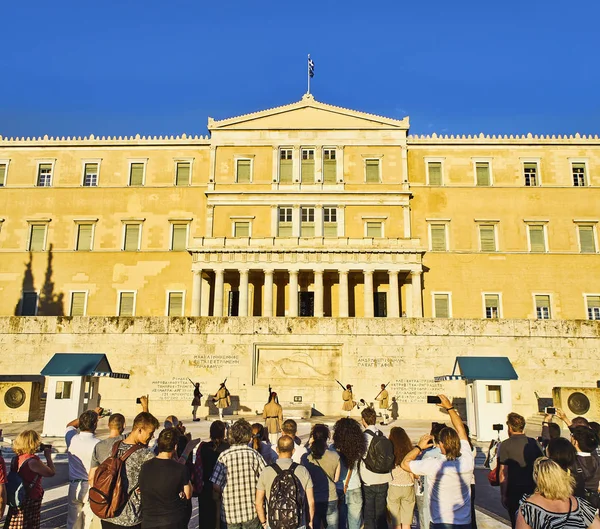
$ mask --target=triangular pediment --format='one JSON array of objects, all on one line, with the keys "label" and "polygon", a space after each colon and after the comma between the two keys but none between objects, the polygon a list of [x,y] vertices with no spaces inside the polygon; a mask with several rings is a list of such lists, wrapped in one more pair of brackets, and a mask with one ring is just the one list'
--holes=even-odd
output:
[{"label": "triangular pediment", "polygon": [[223,130],[343,130],[388,129],[407,130],[409,126],[408,118],[398,120],[338,107],[319,102],[309,95],[305,95],[301,101],[288,105],[218,121],[209,118],[208,127],[210,131]]}]

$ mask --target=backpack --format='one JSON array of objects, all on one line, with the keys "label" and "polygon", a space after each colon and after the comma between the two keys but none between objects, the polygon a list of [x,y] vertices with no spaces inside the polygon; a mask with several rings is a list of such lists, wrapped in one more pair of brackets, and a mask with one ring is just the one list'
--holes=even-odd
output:
[{"label": "backpack", "polygon": [[373,437],[370,444],[366,455],[363,461],[367,469],[372,472],[379,474],[384,474],[392,471],[395,466],[395,457],[393,443],[379,431],[375,433],[368,429],[364,431]]},{"label": "backpack", "polygon": [[268,504],[268,524],[270,529],[296,529],[302,525],[302,516],[304,509],[304,498],[302,486],[298,478],[295,474],[295,470],[298,466],[297,463],[292,463],[288,469],[283,470],[275,463],[271,465],[277,474],[271,486]]},{"label": "backpack", "polygon": [[7,496],[7,502],[10,507],[21,509],[30,492],[42,476],[36,475],[36,477],[31,483],[27,484],[20,475],[19,473],[24,464],[32,458],[25,459],[17,469],[18,456],[12,459],[11,468],[7,480],[6,488]]},{"label": "backpack", "polygon": [[[122,441],[119,441],[114,444],[111,456],[98,466],[95,474],[93,483],[89,490],[89,499],[91,510],[98,518],[103,519],[113,518],[125,505],[129,497],[130,493],[124,488],[123,477],[125,462],[132,454],[143,447],[142,445],[136,445],[127,450],[122,456],[118,457],[118,451]],[[135,490],[136,486],[131,490]]]},{"label": "backpack", "polygon": [[499,471],[498,456],[501,443],[496,440],[492,440],[490,443],[487,455],[483,466],[490,469],[487,477],[489,482],[491,486],[500,486],[499,477]]},{"label": "backpack", "polygon": [[197,449],[194,462],[191,473],[191,480],[193,488],[193,496],[199,496],[203,489],[204,484],[203,473],[203,465],[201,455],[201,450],[204,443],[201,442]]}]

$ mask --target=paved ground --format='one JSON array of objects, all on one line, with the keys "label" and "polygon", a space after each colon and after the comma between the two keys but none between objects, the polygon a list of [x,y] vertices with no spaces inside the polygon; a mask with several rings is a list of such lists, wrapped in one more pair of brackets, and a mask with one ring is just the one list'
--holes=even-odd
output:
[{"label": "paved ground", "polygon": [[[44,487],[46,491],[42,508],[42,529],[62,528],[66,526],[66,497],[68,485],[68,467],[63,438],[47,438],[43,441],[54,445],[56,453],[54,458],[57,471],[56,477],[44,479]],[[476,471],[476,495],[477,521],[479,529],[505,529],[509,524],[507,516],[499,501],[499,490],[489,485],[486,478],[487,470],[481,467],[483,460],[483,452],[479,448],[476,463],[479,468]],[[4,442],[0,443],[4,457],[8,463],[13,454],[10,448],[10,440],[23,430],[31,428],[41,432],[42,426],[40,422],[26,424],[22,423],[0,424],[4,434]],[[386,434],[393,425],[399,425],[405,428],[410,437],[416,441],[422,434],[427,432],[430,426],[430,421],[403,421],[380,427]],[[194,438],[208,439],[209,422],[204,420],[195,423],[183,420]],[[328,417],[322,417],[299,422],[299,433],[301,438],[307,439],[311,424],[319,422],[333,425],[336,419]],[[196,500],[194,500],[194,511],[189,527],[194,529],[198,524],[198,512]],[[106,420],[101,421],[97,434],[102,439],[107,436]],[[93,529],[101,527],[99,523],[93,523]],[[131,419],[126,423],[131,424]]]}]

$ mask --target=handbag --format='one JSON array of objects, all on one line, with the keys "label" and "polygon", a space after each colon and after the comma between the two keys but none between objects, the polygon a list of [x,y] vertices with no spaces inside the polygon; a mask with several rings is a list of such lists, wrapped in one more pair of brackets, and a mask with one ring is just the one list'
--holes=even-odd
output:
[{"label": "handbag", "polygon": [[496,465],[496,467],[488,472],[487,477],[489,482],[491,486],[496,487],[500,485],[499,476],[499,465]]}]

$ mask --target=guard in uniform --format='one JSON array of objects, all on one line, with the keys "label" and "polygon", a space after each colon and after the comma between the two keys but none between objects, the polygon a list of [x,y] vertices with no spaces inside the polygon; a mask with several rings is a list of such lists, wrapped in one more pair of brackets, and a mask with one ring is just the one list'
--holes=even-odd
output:
[{"label": "guard in uniform", "polygon": [[220,387],[216,395],[214,400],[217,408],[218,408],[219,416],[220,420],[223,420],[223,410],[231,405],[230,394],[224,383],[221,383]]},{"label": "guard in uniform", "polygon": [[343,403],[342,410],[347,413],[348,416],[350,416],[350,413],[356,405],[356,403],[353,398],[352,385],[348,384],[342,394]]},{"label": "guard in uniform", "polygon": [[281,435],[283,422],[283,415],[282,406],[277,401],[277,392],[271,392],[269,402],[264,406],[263,413],[263,418],[265,421],[265,425],[268,430],[270,443],[276,445],[278,439]]},{"label": "guard in uniform", "polygon": [[389,395],[385,384],[381,384],[381,390],[377,398],[375,399],[379,401],[379,407],[381,411],[383,421],[382,422],[383,425],[387,424],[389,417],[388,411],[389,405]]},{"label": "guard in uniform", "polygon": [[195,383],[193,400],[191,406],[192,404],[193,409],[192,413],[194,422],[200,421],[200,419],[196,417],[198,407],[202,404],[201,403],[202,394],[200,391],[200,385],[199,383]]}]

